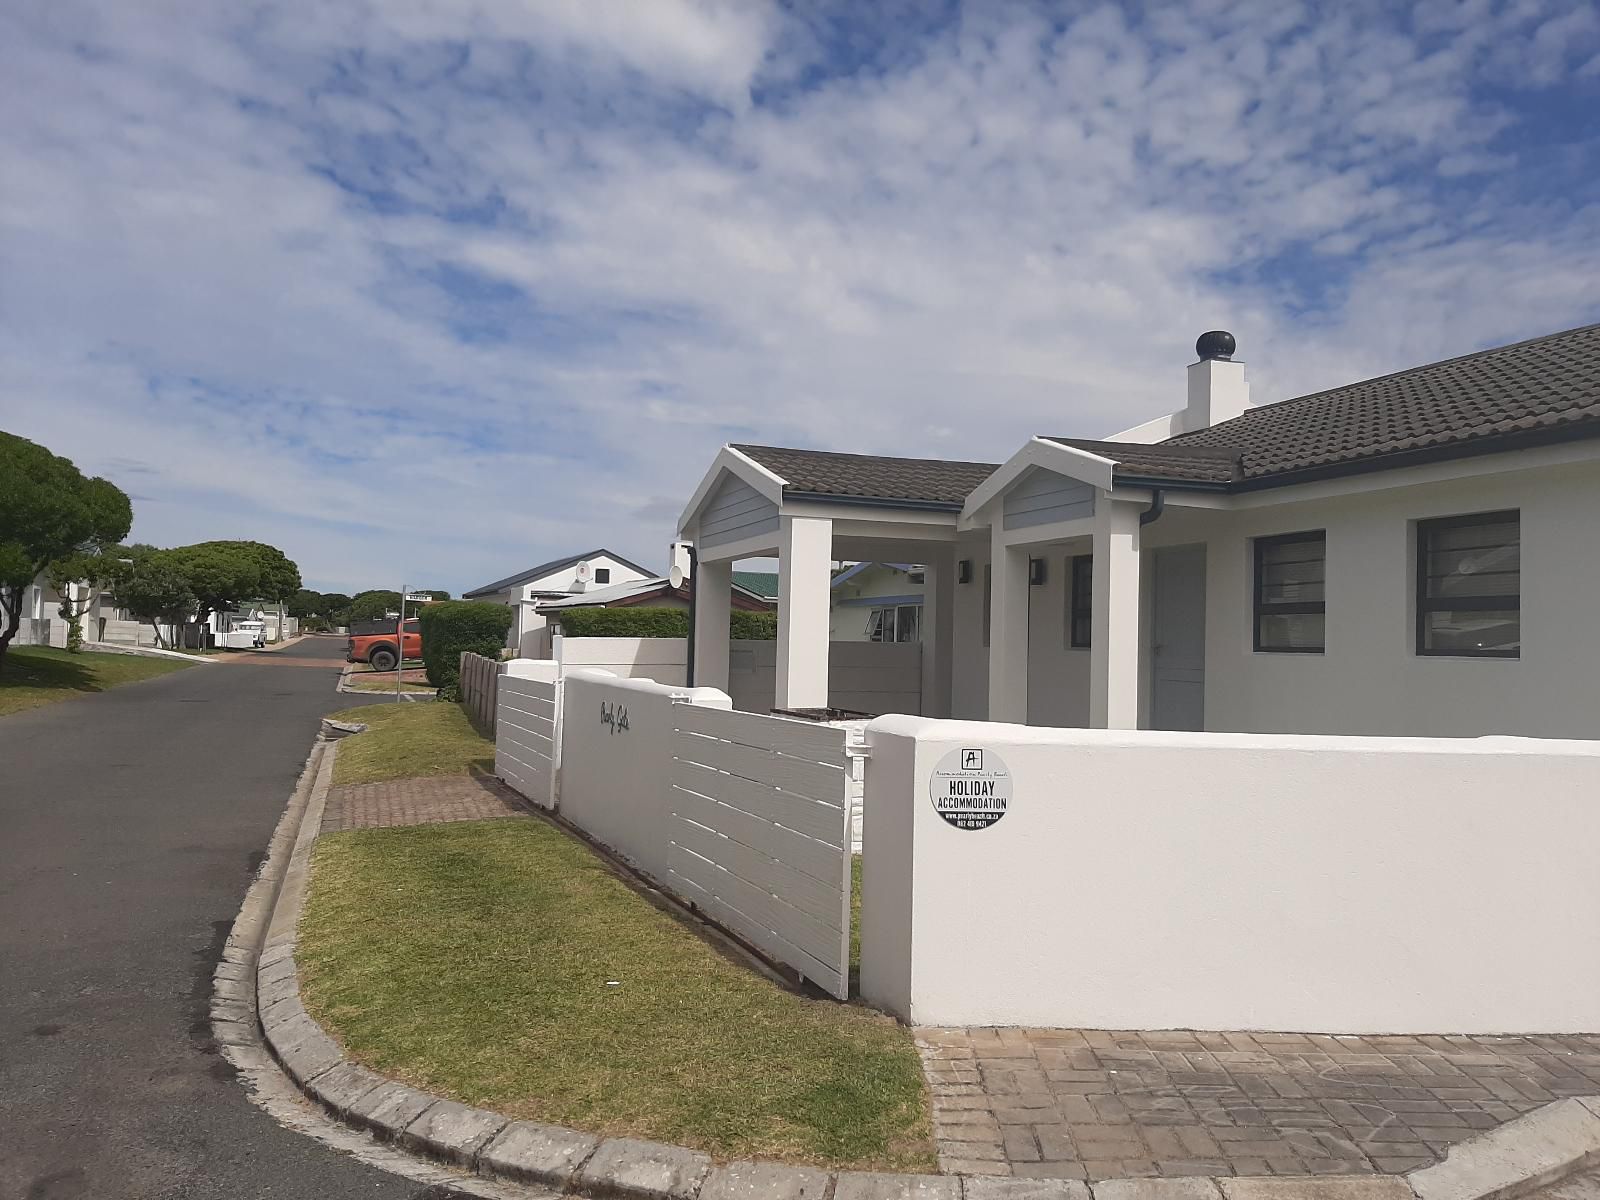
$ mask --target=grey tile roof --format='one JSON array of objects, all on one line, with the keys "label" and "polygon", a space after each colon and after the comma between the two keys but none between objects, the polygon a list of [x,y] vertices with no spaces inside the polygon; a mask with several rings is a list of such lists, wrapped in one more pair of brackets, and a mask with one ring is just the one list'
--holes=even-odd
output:
[{"label": "grey tile roof", "polygon": [[1200,431],[1168,439],[1161,447],[1224,448],[1239,454],[1241,483],[1262,486],[1311,474],[1348,470],[1378,470],[1426,456],[1448,457],[1550,441],[1600,436],[1600,323],[1535,338],[1252,409],[1241,416]]},{"label": "grey tile roof", "polygon": [[1115,476],[1129,478],[1154,478],[1178,481],[1227,484],[1241,478],[1238,453],[1230,448],[1175,446],[1160,444],[1129,443],[1047,436],[1045,440],[1087,451],[1112,460],[1117,464]]},{"label": "grey tile roof", "polygon": [[576,564],[582,560],[605,556],[648,577],[652,572],[604,548],[599,548],[587,552],[569,556],[543,563],[511,576],[463,593],[463,598],[468,599],[493,594]]},{"label": "grey tile roof", "polygon": [[[1114,460],[1116,478],[1233,490],[1276,485],[1325,474],[1380,470],[1430,458],[1454,457],[1568,439],[1600,437],[1600,323],[1535,338],[1252,409],[1236,419],[1151,445],[1051,436],[1046,439]],[[995,468],[993,464],[885,457],[744,445],[734,447],[786,480],[786,491],[959,506]]]},{"label": "grey tile roof", "polygon": [[878,456],[737,444],[733,448],[762,465],[785,481],[785,491],[839,497],[857,497],[959,507],[970,493],[996,469],[996,464]]}]

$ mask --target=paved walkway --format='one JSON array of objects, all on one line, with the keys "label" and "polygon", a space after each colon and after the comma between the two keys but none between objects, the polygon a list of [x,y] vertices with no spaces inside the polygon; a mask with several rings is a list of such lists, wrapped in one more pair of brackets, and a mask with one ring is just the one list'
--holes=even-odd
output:
[{"label": "paved walkway", "polygon": [[1440,1160],[1451,1144],[1564,1096],[1600,1094],[1600,1035],[1514,1038],[1420,1037],[1339,1037],[1297,1034],[926,1028],[917,1033],[931,1090],[941,1162],[944,1171],[1094,1179],[1123,1176],[1401,1173]]},{"label": "paved walkway", "polygon": [[479,776],[458,774],[341,786],[329,790],[321,828],[322,832],[494,818],[518,815],[512,792],[496,781]]}]

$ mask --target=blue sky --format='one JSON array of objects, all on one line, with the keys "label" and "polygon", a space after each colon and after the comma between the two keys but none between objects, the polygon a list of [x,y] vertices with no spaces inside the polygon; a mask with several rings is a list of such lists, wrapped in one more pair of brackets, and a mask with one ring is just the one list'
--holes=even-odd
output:
[{"label": "blue sky", "polygon": [[328,0],[299,5],[41,0],[0,9],[0,423],[120,482],[136,498],[136,538],[161,544],[237,536],[281,545],[323,591],[409,583],[459,591],[546,559],[600,545],[659,564],[677,513],[721,442],[747,440],[916,455],[1001,459],[1033,432],[1100,436],[1180,406],[1195,334],[1217,326],[1235,331],[1259,403],[1600,317],[1600,9],[1568,0],[1451,3],[829,4],[647,0]]}]

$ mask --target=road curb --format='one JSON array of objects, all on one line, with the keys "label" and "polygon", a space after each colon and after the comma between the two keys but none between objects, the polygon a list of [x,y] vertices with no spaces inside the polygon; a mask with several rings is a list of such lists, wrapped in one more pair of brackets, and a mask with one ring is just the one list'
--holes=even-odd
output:
[{"label": "road curb", "polygon": [[[1404,1175],[1243,1178],[1119,1179],[1095,1182],[966,1175],[918,1175],[840,1171],[765,1162],[715,1163],[708,1155],[679,1146],[595,1134],[510,1118],[410,1087],[353,1062],[302,1007],[294,954],[297,930],[338,746],[322,739],[274,836],[267,859],[246,900],[217,971],[213,1021],[242,1042],[247,1020],[258,1030],[269,1052],[298,1088],[332,1118],[378,1139],[514,1191],[493,1194],[549,1196],[552,1190],[599,1200],[1089,1200],[1167,1200],[1204,1193],[1226,1200],[1509,1200],[1600,1162],[1600,1097],[1562,1100],[1453,1146],[1442,1163]],[[463,1181],[463,1195],[485,1195]]]}]

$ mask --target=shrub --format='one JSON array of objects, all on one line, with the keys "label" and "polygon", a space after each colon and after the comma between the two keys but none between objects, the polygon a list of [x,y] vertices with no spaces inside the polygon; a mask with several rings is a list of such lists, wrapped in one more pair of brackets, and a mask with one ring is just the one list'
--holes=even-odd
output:
[{"label": "shrub", "polygon": [[[558,620],[563,636],[585,637],[687,638],[689,630],[689,613],[683,609],[652,607],[595,608],[569,609],[560,613]],[[775,613],[734,610],[730,618],[730,636],[736,640],[772,640],[776,639],[777,619]]]},{"label": "shrub", "polygon": [[515,615],[508,606],[489,602],[461,601],[444,601],[424,605],[418,613],[426,674],[430,684],[441,689],[452,689],[458,684],[460,653],[470,652],[497,659]]}]

